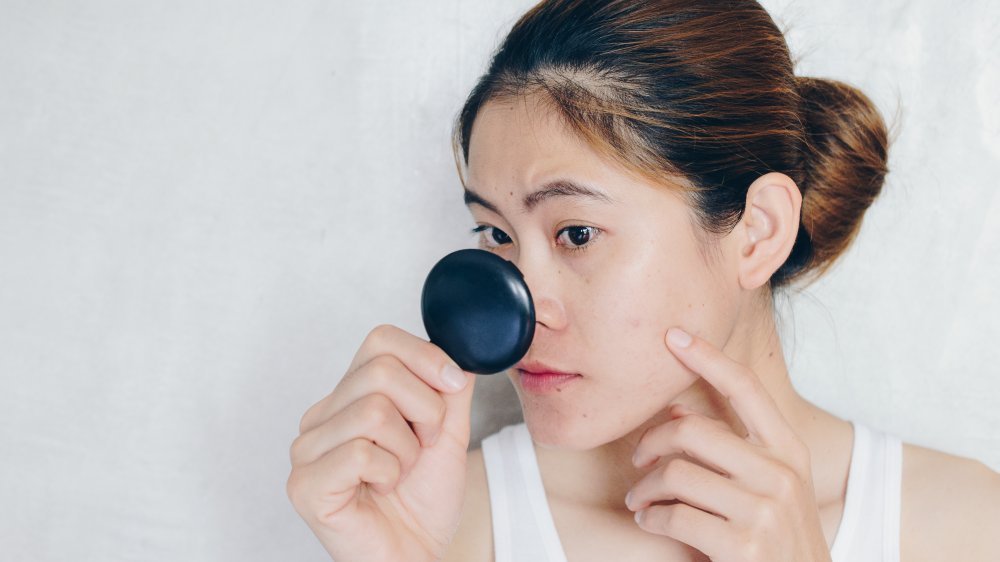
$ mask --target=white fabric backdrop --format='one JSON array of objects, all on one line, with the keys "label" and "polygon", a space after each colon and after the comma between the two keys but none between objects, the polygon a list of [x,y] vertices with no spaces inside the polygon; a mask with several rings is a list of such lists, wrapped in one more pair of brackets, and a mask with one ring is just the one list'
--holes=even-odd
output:
[{"label": "white fabric backdrop", "polygon": [[[426,271],[445,252],[473,243],[448,144],[451,121],[499,37],[531,1],[449,0],[410,2],[325,0],[168,2],[0,0],[0,506],[0,559],[13,561],[324,560],[324,554],[284,497],[288,450],[303,410],[333,388],[369,328],[386,321],[423,335],[417,297]],[[896,433],[907,441],[977,458],[1000,470],[1000,327],[1000,204],[996,179],[1000,164],[1000,4],[987,0],[954,3],[896,0],[770,0],[764,3],[787,29],[803,73],[849,80],[867,91],[899,128],[888,183],[849,256],[828,278],[790,300],[785,312],[786,343],[796,385],[808,398],[836,413]],[[476,439],[519,416],[508,382],[481,378],[475,407]]]}]

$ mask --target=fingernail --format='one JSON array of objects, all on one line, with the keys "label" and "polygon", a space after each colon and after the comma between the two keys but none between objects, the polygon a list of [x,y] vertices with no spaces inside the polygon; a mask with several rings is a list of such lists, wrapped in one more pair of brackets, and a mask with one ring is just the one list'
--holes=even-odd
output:
[{"label": "fingernail", "polygon": [[638,467],[639,465],[639,455],[637,452],[633,454],[632,459],[632,465]]},{"label": "fingernail", "polygon": [[625,498],[625,503],[627,507],[631,508],[632,491],[630,490],[627,494]]},{"label": "fingernail", "polygon": [[445,387],[451,390],[456,391],[463,389],[467,382],[466,376],[461,369],[451,364],[447,364],[441,371],[441,379]]},{"label": "fingernail", "polygon": [[682,348],[686,348],[692,343],[692,337],[687,333],[679,328],[671,328],[668,332],[668,339],[676,346]]},{"label": "fingernail", "polygon": [[635,512],[635,517],[634,517],[637,524],[641,523],[642,515],[643,517],[644,511],[642,510]]}]

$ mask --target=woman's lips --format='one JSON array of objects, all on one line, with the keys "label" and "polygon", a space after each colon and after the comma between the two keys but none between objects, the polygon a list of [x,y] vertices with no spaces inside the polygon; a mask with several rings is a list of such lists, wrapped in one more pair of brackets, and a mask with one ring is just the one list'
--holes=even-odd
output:
[{"label": "woman's lips", "polygon": [[579,374],[558,372],[534,372],[518,368],[518,372],[521,385],[524,390],[536,393],[560,392],[564,386],[581,377]]}]

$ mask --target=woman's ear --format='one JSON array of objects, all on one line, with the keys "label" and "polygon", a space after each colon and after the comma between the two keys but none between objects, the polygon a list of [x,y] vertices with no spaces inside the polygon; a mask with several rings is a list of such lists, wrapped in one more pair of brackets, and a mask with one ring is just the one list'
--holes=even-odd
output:
[{"label": "woman's ear", "polygon": [[752,290],[764,285],[788,258],[798,233],[801,207],[801,194],[795,182],[785,174],[773,172],[764,175],[753,182],[748,190],[745,209],[737,230],[736,242],[739,246],[739,280],[742,288]]}]

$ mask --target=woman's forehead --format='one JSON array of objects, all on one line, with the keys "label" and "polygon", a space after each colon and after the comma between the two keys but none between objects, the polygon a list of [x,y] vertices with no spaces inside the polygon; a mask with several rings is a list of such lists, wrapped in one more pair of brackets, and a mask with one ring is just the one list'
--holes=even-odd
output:
[{"label": "woman's forehead", "polygon": [[596,150],[562,119],[552,106],[536,96],[520,96],[513,98],[488,102],[477,117],[470,140],[469,162],[465,185],[467,190],[466,201],[499,203],[498,199],[523,198],[525,211],[531,203],[552,195],[580,195],[572,199],[578,202],[640,204],[657,195],[647,191],[680,193],[682,183],[666,181],[655,182],[627,168],[613,158]]},{"label": "woman's forehead", "polygon": [[526,157],[530,158],[594,152],[565,122],[557,111],[535,94],[487,102],[477,115],[470,135],[469,162],[471,168],[475,162],[490,164],[494,158]]}]

